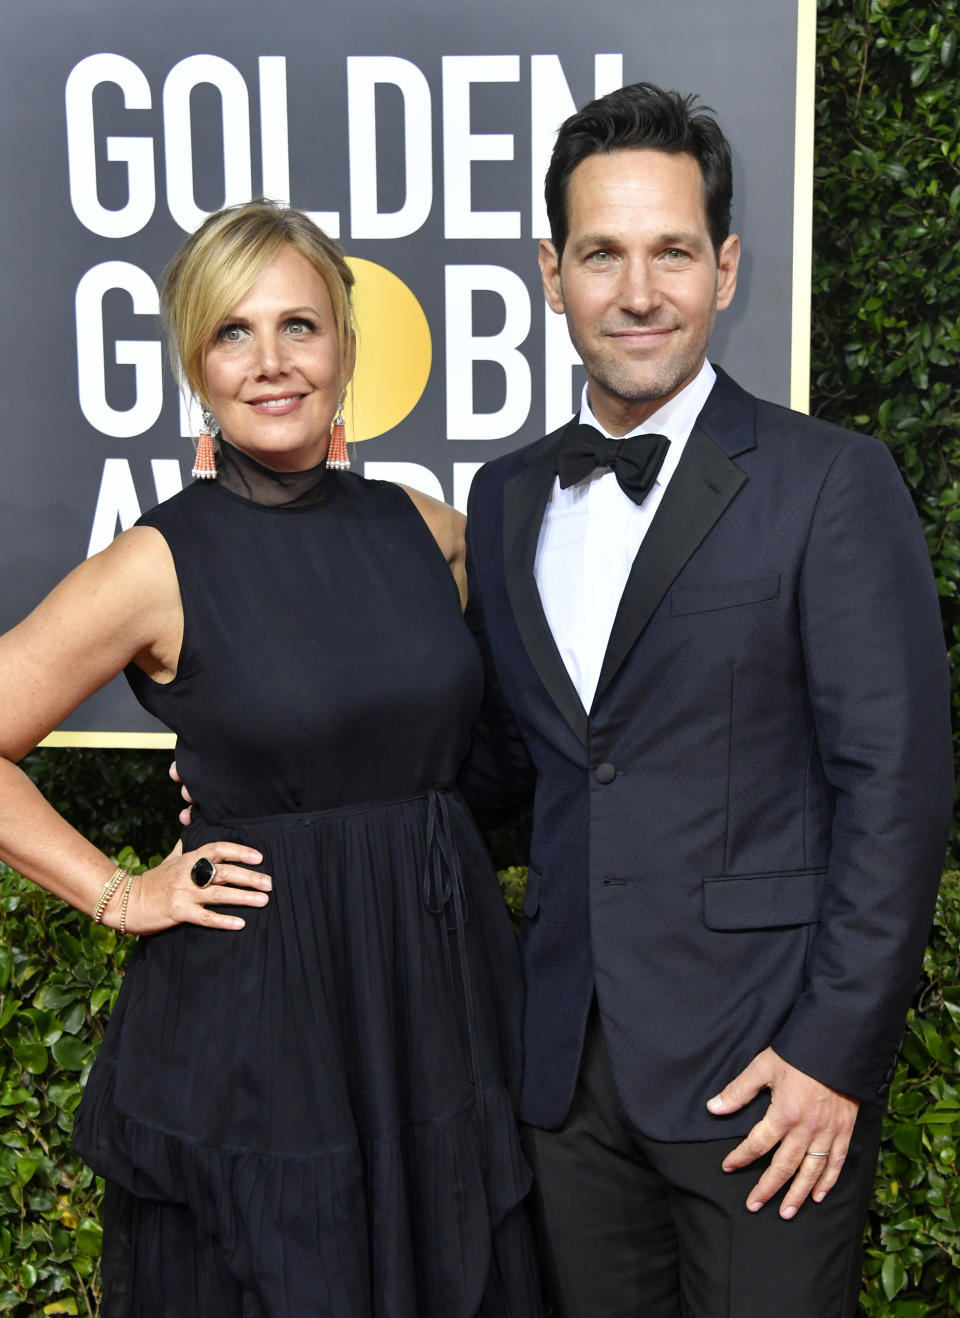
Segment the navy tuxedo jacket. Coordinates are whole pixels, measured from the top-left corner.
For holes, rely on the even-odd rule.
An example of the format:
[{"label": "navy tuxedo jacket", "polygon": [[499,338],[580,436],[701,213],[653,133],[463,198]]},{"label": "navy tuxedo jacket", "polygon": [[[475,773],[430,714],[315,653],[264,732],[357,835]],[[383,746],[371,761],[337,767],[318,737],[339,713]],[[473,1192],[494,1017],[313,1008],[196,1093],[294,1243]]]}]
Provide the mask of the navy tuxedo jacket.
[{"label": "navy tuxedo jacket", "polygon": [[526,983],[523,1118],[546,1129],[562,1124],[571,1103],[589,1006],[595,992],[619,1094],[632,1123],[651,1137],[668,1141],[719,1138],[746,1132],[766,1106],[766,1095],[727,1119],[708,1115],[704,1103],[767,1045],[808,1074],[859,1100],[876,1103],[884,1096],[929,928],[949,823],[952,781],[945,647],[928,553],[908,494],[885,445],[751,397],[720,372],[634,563],[611,634],[595,699],[586,713],[551,637],[533,574],[534,557],[562,430],[485,466],[474,480],[468,517],[469,606],[537,775],[523,942]]}]

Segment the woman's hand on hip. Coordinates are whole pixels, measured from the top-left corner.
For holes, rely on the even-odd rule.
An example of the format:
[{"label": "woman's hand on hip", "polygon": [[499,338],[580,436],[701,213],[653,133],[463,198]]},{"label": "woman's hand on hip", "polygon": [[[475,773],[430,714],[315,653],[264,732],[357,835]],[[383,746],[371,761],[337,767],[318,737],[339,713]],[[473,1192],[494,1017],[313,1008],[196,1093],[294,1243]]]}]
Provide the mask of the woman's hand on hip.
[{"label": "woman's hand on hip", "polygon": [[[125,915],[125,932],[136,934],[153,934],[184,923],[231,931],[242,929],[246,923],[241,917],[215,909],[224,906],[244,906],[256,909],[267,905],[273,881],[266,873],[244,867],[262,864],[262,853],[241,844],[223,841],[207,843],[196,850],[184,853],[180,842],[160,864],[133,879]],[[110,900],[103,922],[118,929],[121,910],[121,901]]]}]

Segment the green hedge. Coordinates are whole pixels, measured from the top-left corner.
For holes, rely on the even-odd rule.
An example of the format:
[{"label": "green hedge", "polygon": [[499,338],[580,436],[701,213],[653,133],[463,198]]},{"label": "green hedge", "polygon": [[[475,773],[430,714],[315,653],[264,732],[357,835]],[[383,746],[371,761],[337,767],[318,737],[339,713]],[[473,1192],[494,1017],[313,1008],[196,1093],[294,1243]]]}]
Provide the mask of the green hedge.
[{"label": "green hedge", "polygon": [[[0,944],[0,1309],[22,1317],[39,1314],[96,1314],[99,1291],[97,1277],[101,1238],[98,1183],[71,1148],[72,1117],[119,986],[123,964],[133,944],[53,898],[0,865],[0,903],[6,935]],[[141,866],[129,851],[120,854],[128,868]]]},{"label": "green hedge", "polygon": [[922,984],[907,1022],[901,1061],[893,1082],[866,1243],[864,1292],[860,1309],[871,1318],[919,1318],[923,1315],[957,1315],[960,1311],[960,1179],[957,1174],[960,1137],[960,874],[955,872],[945,877],[932,938],[926,953]]},{"label": "green hedge", "polygon": [[[953,671],[957,735],[960,739],[960,394],[960,100],[958,96],[960,0],[923,4],[899,0],[819,0],[813,250],[812,410],[832,421],[877,435],[889,444],[915,497],[937,574]],[[949,863],[960,864],[956,841]]]},{"label": "green hedge", "polygon": [[[119,985],[122,968],[132,943],[44,894],[12,872],[0,866],[0,905],[8,934],[0,946],[0,1310],[22,1318],[43,1314],[95,1314],[98,1296],[96,1263],[101,1239],[98,1184],[70,1148],[71,1118]],[[908,1021],[902,1060],[896,1072],[868,1232],[862,1313],[870,1318],[909,1318],[960,1313],[960,1189],[957,1178],[960,1111],[956,1081],[960,1065],[960,876],[954,875],[944,884],[920,989]],[[520,866],[500,874],[507,905],[517,916],[526,873]],[[125,851],[117,858],[130,868],[140,867],[134,853]]]}]

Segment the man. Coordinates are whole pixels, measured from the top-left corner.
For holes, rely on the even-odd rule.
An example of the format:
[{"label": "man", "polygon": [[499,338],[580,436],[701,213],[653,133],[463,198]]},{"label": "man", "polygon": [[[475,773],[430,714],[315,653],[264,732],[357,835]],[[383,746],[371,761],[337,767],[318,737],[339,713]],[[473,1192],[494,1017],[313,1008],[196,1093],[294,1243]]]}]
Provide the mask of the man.
[{"label": "man", "polygon": [[910,501],[884,445],[753,398],[705,360],[715,316],[733,300],[741,245],[730,231],[731,151],[714,119],[694,99],[637,83],[589,105],[562,125],[545,183],[552,238],[539,249],[546,301],[565,319],[588,375],[580,415],[560,431],[484,467],[474,482],[467,525],[471,605],[538,777],[523,939],[527,984],[523,1118],[528,1124],[549,1280],[564,1318],[848,1315],[856,1311],[860,1240],[878,1147],[881,1105],[929,927],[949,819],[951,788],[946,663],[931,568]]}]

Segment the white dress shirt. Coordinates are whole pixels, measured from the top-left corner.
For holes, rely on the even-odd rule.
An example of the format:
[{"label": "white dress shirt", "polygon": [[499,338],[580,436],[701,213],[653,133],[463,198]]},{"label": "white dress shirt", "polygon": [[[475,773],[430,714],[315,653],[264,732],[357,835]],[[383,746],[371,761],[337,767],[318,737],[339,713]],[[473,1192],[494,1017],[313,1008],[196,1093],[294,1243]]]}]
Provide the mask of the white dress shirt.
[{"label": "white dress shirt", "polygon": [[[598,468],[587,478],[563,490],[556,477],[541,526],[534,571],[546,618],[562,658],[586,711],[592,705],[610,633],[632,564],[717,376],[707,361],[692,382],[629,434],[660,433],[671,441],[655,484],[641,505],[636,504],[622,491],[612,470]],[[591,411],[585,385],[579,419],[606,434]]]}]

